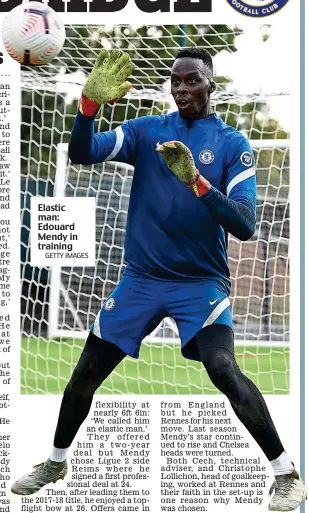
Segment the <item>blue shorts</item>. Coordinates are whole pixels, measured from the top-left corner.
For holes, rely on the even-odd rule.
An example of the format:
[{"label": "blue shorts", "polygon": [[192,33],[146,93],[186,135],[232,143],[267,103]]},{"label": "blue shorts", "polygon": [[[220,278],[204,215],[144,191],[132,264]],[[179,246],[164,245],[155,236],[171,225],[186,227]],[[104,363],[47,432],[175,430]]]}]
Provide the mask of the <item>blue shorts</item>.
[{"label": "blue shorts", "polygon": [[229,298],[227,288],[218,280],[202,280],[194,282],[178,281],[166,281],[149,278],[140,274],[130,271],[121,280],[104,304],[90,329],[97,336],[116,345],[129,355],[138,358],[142,340],[154,330],[165,317],[173,318],[178,328],[183,356],[190,359],[200,361],[194,338],[197,333],[205,326],[213,324],[224,324],[233,327]]}]

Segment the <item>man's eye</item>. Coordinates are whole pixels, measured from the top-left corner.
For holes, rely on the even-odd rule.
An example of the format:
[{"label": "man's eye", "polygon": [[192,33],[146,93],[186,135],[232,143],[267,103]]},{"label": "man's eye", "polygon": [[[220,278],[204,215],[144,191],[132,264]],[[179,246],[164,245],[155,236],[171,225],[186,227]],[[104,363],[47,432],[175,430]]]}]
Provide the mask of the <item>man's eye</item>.
[{"label": "man's eye", "polygon": [[177,80],[173,80],[172,83],[172,85],[176,85],[175,86],[179,84],[179,81]]},{"label": "man's eye", "polygon": [[190,85],[192,85],[196,84],[196,80],[195,79],[191,79],[188,81]]}]

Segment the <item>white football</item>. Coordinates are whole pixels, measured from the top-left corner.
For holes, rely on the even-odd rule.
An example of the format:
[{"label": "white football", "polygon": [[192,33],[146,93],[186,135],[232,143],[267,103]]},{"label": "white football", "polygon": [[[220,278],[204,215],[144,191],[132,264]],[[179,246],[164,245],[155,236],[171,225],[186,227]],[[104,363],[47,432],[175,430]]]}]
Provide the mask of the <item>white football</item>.
[{"label": "white football", "polygon": [[9,55],[18,62],[27,65],[34,66],[38,66],[46,64],[56,57],[62,48],[65,40],[65,30],[64,25],[59,15],[47,5],[40,2],[32,1],[24,3],[11,10],[3,21],[2,30],[2,37],[5,48]]}]

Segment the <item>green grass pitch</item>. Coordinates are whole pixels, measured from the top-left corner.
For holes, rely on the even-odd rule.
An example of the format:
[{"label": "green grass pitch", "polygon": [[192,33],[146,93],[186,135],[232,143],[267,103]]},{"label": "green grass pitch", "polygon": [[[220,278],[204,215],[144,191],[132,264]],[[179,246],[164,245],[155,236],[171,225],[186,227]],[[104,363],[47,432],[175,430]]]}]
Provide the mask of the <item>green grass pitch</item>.
[{"label": "green grass pitch", "polygon": [[[208,378],[201,364],[186,360],[182,357],[178,346],[161,344],[142,344],[139,361],[128,357],[117,368],[101,387],[98,393],[107,394],[213,394],[217,393]],[[71,374],[80,354],[84,342],[75,340],[49,341],[45,339],[23,338],[21,354],[21,392],[25,394],[58,394],[62,392]],[[285,347],[246,347],[236,346],[236,352],[237,362],[246,375],[256,383],[263,394],[289,394],[289,349]]]}]

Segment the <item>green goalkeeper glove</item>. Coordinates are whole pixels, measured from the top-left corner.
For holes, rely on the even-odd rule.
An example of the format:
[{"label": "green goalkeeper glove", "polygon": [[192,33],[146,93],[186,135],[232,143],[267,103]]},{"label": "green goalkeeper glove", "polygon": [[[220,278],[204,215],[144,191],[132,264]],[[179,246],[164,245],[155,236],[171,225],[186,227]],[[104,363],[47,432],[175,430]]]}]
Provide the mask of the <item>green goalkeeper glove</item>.
[{"label": "green goalkeeper glove", "polygon": [[95,65],[88,78],[83,89],[80,104],[80,111],[84,114],[90,116],[94,116],[102,105],[109,102],[116,101],[124,96],[131,88],[131,84],[127,80],[134,70],[134,66],[130,59],[129,55],[118,50],[114,50],[109,53],[106,49],[102,49],[96,61]]},{"label": "green goalkeeper glove", "polygon": [[201,175],[195,165],[191,151],[182,143],[178,141],[170,141],[157,146],[156,151],[159,152],[165,161],[168,167],[180,181],[190,188],[198,197],[206,193],[211,187],[210,183]]}]

